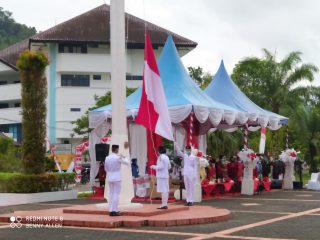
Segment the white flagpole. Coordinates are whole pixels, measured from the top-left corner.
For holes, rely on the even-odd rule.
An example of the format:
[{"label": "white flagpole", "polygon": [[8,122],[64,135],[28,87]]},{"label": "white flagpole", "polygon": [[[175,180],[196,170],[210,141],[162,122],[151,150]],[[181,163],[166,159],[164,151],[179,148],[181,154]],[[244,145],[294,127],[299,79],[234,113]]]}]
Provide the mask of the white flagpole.
[{"label": "white flagpole", "polygon": [[[127,119],[126,114],[126,64],[125,41],[125,14],[124,7],[125,5],[124,0],[111,0],[110,5],[110,29],[111,67],[112,102],[112,135],[111,140],[113,144],[119,145],[119,152],[125,156],[130,161],[130,157],[129,148],[124,146],[128,143]],[[131,168],[131,163],[128,168],[126,165],[121,167],[122,180],[120,198],[119,205],[129,204],[134,196]],[[105,191],[105,197],[107,197],[107,191]]]}]

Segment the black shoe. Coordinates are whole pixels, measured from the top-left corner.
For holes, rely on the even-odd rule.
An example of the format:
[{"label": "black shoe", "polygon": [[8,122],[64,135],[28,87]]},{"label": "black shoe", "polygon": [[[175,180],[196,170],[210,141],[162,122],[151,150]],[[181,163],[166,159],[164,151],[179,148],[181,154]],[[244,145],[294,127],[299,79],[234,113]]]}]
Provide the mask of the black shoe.
[{"label": "black shoe", "polygon": [[114,212],[114,216],[121,216],[121,213],[119,212]]},{"label": "black shoe", "polygon": [[183,205],[185,206],[189,206],[190,203],[188,202]]},{"label": "black shoe", "polygon": [[116,216],[114,214],[116,213],[114,212],[110,212],[109,215],[110,216]]},{"label": "black shoe", "polygon": [[168,209],[168,207],[167,206],[163,206],[158,208],[156,209]]},{"label": "black shoe", "polygon": [[193,203],[189,202],[188,205],[189,206],[193,206]]}]

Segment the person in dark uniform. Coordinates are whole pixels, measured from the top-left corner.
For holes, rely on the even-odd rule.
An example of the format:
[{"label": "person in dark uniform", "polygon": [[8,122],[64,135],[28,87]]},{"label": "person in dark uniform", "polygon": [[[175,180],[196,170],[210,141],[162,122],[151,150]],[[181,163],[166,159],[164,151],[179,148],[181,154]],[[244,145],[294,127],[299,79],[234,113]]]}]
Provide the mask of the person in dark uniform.
[{"label": "person in dark uniform", "polygon": [[135,178],[139,177],[139,169],[137,164],[137,160],[138,159],[134,158],[131,160],[131,164],[132,176]]},{"label": "person in dark uniform", "polygon": [[264,156],[263,156],[261,161],[262,169],[262,176],[265,177],[269,177],[271,171],[271,167],[270,163],[266,157]]},{"label": "person in dark uniform", "polygon": [[273,179],[279,179],[279,175],[284,174],[285,171],[285,167],[283,162],[278,159],[273,163],[273,171],[272,173]]}]

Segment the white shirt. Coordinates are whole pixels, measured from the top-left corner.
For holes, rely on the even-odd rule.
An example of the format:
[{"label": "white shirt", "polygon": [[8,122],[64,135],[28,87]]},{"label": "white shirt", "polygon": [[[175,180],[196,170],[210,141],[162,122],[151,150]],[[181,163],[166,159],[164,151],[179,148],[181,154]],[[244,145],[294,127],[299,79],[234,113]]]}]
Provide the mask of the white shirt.
[{"label": "white shirt", "polygon": [[185,176],[189,176],[196,177],[196,165],[197,157],[191,154],[189,156],[181,151],[180,149],[177,149],[177,155],[183,158],[183,175]]},{"label": "white shirt", "polygon": [[120,170],[121,168],[121,164],[129,165],[129,161],[125,158],[123,158],[120,156],[114,153],[111,153],[110,155],[105,158],[105,170],[107,174],[108,181],[111,182],[121,181],[121,174]]},{"label": "white shirt", "polygon": [[159,178],[169,178],[169,170],[171,167],[170,161],[167,155],[166,154],[162,154],[158,157],[157,162],[157,164],[155,168],[156,170],[156,177]]}]

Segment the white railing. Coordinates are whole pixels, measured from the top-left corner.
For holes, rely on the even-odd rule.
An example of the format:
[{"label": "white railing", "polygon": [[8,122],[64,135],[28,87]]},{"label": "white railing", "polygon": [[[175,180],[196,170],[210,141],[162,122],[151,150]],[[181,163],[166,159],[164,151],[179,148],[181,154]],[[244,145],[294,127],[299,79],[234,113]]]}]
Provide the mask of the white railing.
[{"label": "white railing", "polygon": [[21,99],[21,83],[16,83],[18,84],[12,84],[0,85],[0,101],[4,101],[17,100]]},{"label": "white railing", "polygon": [[[90,72],[88,73],[95,72],[111,72],[111,58],[109,54],[90,54],[70,53],[58,53],[57,56],[57,60],[56,71],[59,72]],[[131,65],[131,58],[127,56],[127,66],[130,67]]]},{"label": "white railing", "polygon": [[8,124],[21,123],[21,119],[22,117],[20,113],[21,113],[21,108],[3,108],[5,109],[0,109],[0,124]]}]

